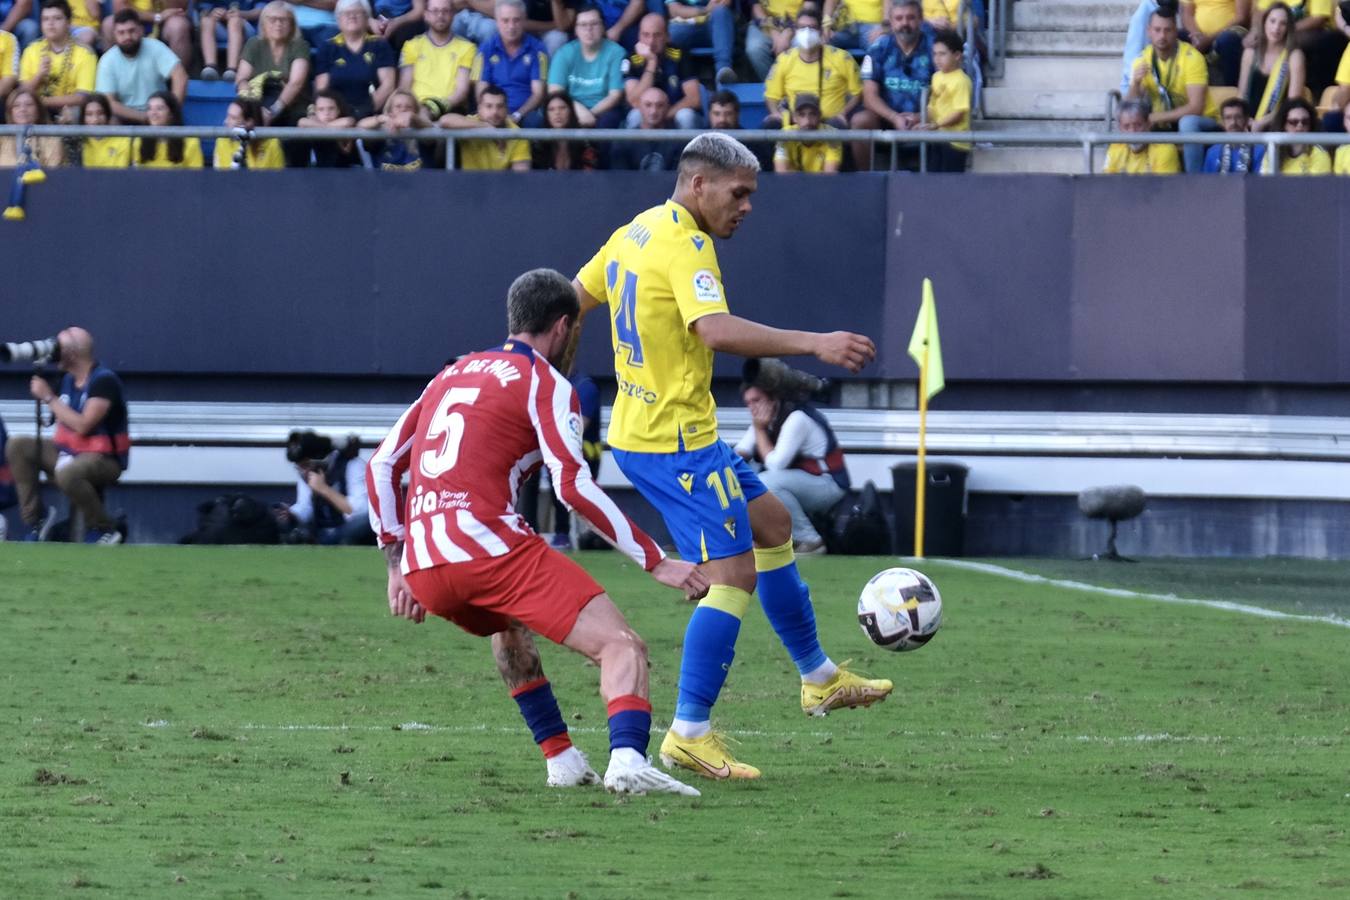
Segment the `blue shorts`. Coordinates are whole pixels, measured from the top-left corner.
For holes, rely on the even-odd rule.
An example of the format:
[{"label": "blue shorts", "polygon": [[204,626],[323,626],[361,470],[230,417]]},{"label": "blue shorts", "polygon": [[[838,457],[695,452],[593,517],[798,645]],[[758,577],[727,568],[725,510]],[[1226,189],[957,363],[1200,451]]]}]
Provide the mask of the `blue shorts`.
[{"label": "blue shorts", "polygon": [[751,550],[753,545],[747,504],[768,491],[755,473],[725,442],[720,440],[700,450],[665,453],[632,452],[615,449],[611,453],[622,472],[644,497],[661,513],[682,558],[691,561],[704,561],[734,557]]}]

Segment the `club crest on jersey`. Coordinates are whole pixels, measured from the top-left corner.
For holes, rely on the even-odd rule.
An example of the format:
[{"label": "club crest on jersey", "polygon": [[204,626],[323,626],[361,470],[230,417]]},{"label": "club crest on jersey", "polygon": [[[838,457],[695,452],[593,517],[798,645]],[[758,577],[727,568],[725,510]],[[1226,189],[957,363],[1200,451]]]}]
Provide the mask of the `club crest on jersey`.
[{"label": "club crest on jersey", "polygon": [[678,481],[687,494],[692,494],[692,492],[694,477],[692,473],[682,473],[678,475]]},{"label": "club crest on jersey", "polygon": [[724,527],[733,540],[736,536],[736,523],[734,518],[729,517],[724,520]]},{"label": "club crest on jersey", "polygon": [[701,269],[694,274],[693,281],[693,286],[696,299],[701,302],[712,303],[722,303],[722,298],[716,277],[711,270]]}]

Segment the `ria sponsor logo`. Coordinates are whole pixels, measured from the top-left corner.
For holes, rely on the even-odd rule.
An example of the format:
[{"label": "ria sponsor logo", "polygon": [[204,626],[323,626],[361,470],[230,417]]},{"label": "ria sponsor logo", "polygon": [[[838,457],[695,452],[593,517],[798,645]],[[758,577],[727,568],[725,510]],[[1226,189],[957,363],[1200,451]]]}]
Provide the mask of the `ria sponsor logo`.
[{"label": "ria sponsor logo", "polygon": [[618,383],[618,390],[619,394],[635,398],[647,404],[654,404],[658,399],[657,393],[642,385],[632,382],[620,377]]},{"label": "ria sponsor logo", "polygon": [[468,509],[470,505],[468,493],[461,491],[457,492],[443,489],[439,491],[425,491],[420,490],[409,499],[409,517],[430,514],[442,509]]}]

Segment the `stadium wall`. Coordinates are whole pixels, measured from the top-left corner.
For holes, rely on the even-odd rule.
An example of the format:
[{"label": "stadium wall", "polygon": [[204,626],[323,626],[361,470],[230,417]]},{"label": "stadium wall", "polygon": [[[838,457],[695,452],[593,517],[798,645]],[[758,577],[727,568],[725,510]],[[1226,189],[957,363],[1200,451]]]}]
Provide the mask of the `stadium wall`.
[{"label": "stadium wall", "polygon": [[[1135,179],[1026,176],[963,178],[879,174],[836,179],[765,176],[746,227],[721,253],[734,310],[781,327],[852,328],[877,336],[881,354],[868,379],[913,381],[915,367],[904,353],[924,276],[936,281],[949,390],[937,402],[946,408],[1145,409],[1344,413],[1350,363],[1350,179]],[[27,222],[6,224],[0,246],[1,341],[37,337],[78,322],[98,335],[106,362],[128,377],[136,399],[394,402],[408,398],[449,355],[497,341],[504,328],[501,298],[515,273],[542,264],[573,272],[619,222],[669,194],[670,177],[643,173],[548,173],[505,177],[433,172],[401,177],[366,172],[180,173],[68,171],[30,190]],[[1123,551],[1172,555],[1300,555],[1350,558],[1350,516],[1345,503],[1175,500],[1152,505],[1144,519],[1121,528]],[[1079,517],[1070,497],[977,495],[971,497],[966,553],[985,555],[1032,553],[1078,555],[1097,549],[1099,530]],[[137,540],[171,540],[193,528],[192,505],[217,493],[210,485],[114,487],[109,500],[132,515]],[[580,366],[591,372],[609,371],[607,328],[588,328]],[[723,359],[719,396],[731,401],[738,361]],[[24,372],[0,373],[5,397],[24,397]],[[259,484],[253,492],[272,500],[289,492]]]},{"label": "stadium wall", "polygon": [[[721,256],[733,309],[774,325],[848,328],[879,336],[880,358],[871,378],[913,378],[905,350],[924,276],[936,283],[948,379],[988,382],[1253,382],[1316,385],[1350,384],[1350,181],[1342,179],[1096,178],[1041,176],[958,178],[881,174],[843,178],[763,177],[754,214]],[[106,349],[105,361],[121,372],[221,376],[425,376],[449,355],[500,339],[503,328],[502,296],[514,274],[537,265],[574,272],[618,223],[669,194],[670,177],[638,173],[544,173],[502,177],[473,173],[431,172],[401,177],[372,172],[185,173],[60,171],[30,193],[27,222],[6,225],[0,253],[5,279],[4,341],[46,335],[73,321],[92,329]],[[581,362],[588,371],[608,371],[606,329],[591,328]],[[718,374],[734,377],[739,363],[724,358]]]}]

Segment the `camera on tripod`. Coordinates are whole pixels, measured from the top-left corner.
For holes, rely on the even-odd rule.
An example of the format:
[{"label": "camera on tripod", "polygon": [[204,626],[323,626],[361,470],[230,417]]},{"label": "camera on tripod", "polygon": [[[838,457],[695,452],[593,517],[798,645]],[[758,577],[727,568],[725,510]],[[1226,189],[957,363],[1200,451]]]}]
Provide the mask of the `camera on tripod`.
[{"label": "camera on tripod", "polygon": [[37,366],[59,361],[60,353],[60,345],[56,337],[31,341],[0,343],[0,362],[11,363],[25,363],[30,362]]}]

